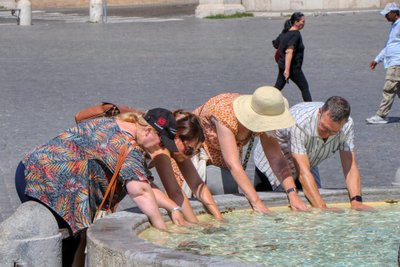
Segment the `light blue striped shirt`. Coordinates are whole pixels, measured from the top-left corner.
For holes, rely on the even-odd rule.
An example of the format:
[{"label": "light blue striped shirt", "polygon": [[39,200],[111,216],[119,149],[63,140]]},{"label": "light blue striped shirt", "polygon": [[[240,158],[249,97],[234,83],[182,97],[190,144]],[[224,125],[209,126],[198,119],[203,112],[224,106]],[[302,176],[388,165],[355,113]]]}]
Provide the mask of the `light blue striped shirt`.
[{"label": "light blue striped shirt", "polygon": [[389,33],[388,39],[385,45],[385,46],[377,56],[374,60],[378,63],[384,62],[384,68],[388,68],[392,66],[400,66],[400,19],[398,19],[391,25],[391,29]]},{"label": "light blue striped shirt", "polygon": [[[308,156],[311,168],[316,167],[319,163],[333,155],[337,150],[349,151],[353,151],[354,147],[353,138],[354,140],[353,121],[351,118],[336,135],[330,137],[325,141],[319,136],[317,131],[318,121],[318,110],[325,103],[319,102],[304,102],[294,106],[289,110],[295,119],[296,123],[293,127],[276,131],[276,136],[281,146],[281,148],[291,168],[293,177],[297,178],[297,172],[292,158],[291,153],[306,155]],[[261,143],[259,141],[254,152],[254,159],[256,167],[267,176],[274,190],[281,184],[278,179],[274,174],[264,153]]]}]

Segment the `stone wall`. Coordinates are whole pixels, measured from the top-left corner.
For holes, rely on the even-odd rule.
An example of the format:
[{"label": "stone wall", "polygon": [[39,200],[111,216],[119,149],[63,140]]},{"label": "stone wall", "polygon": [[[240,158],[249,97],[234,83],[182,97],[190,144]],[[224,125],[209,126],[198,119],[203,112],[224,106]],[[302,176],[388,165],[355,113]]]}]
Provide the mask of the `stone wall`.
[{"label": "stone wall", "polygon": [[242,12],[272,12],[277,13],[299,11],[316,11],[318,12],[323,11],[348,10],[371,9],[379,9],[385,6],[385,5],[392,0],[199,0],[199,4],[196,9],[195,13],[196,17],[201,18],[220,14],[225,15],[229,15]]},{"label": "stone wall", "polygon": [[[382,8],[386,3],[394,1],[392,0],[241,0],[242,4],[247,11],[274,11],[297,10],[315,10],[338,9],[352,9],[375,8]],[[205,3],[210,4],[230,2],[226,0],[107,0],[107,4],[110,6],[115,5],[154,5],[177,4],[197,4],[202,1]],[[62,8],[89,7],[89,0],[31,0],[32,4],[32,8]],[[0,0],[0,6],[9,6],[15,5],[15,0]]]},{"label": "stone wall", "polygon": [[246,11],[278,11],[299,10],[303,11],[308,10],[335,10],[358,9],[367,9],[376,8],[378,9],[385,6],[389,2],[394,2],[389,0],[242,0],[242,5],[245,7]]},{"label": "stone wall", "polygon": [[[44,8],[72,8],[89,7],[90,0],[31,0],[32,6],[33,9]],[[126,5],[150,5],[181,4],[198,4],[199,0],[107,0],[107,6]],[[16,1],[12,0],[0,0],[0,6],[8,7],[14,5]]]}]

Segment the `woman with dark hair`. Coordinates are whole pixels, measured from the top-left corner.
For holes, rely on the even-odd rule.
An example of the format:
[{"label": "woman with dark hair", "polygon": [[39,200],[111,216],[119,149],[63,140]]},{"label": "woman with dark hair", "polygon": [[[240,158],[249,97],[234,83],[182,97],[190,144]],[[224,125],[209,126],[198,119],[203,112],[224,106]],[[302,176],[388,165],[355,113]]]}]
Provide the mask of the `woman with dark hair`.
[{"label": "woman with dark hair", "polygon": [[198,117],[191,113],[182,110],[178,110],[173,113],[177,122],[177,130],[175,142],[179,152],[171,152],[165,149],[162,154],[154,157],[152,164],[155,166],[168,196],[180,206],[185,220],[192,223],[198,223],[198,220],[191,206],[187,197],[182,190],[180,184],[175,178],[174,174],[179,173],[186,182],[196,198],[200,201],[217,220],[223,220],[222,216],[209,189],[205,183],[200,177],[190,158],[197,153],[202,145],[205,139],[201,125]]},{"label": "woman with dark hair", "polygon": [[291,16],[284,24],[284,28],[281,33],[276,39],[272,41],[273,45],[277,50],[278,56],[277,62],[279,71],[275,85],[276,89],[282,90],[290,78],[299,88],[302,94],[302,97],[305,102],[311,102],[312,100],[307,80],[302,70],[303,59],[304,55],[304,46],[300,32],[304,28],[305,22],[305,17],[303,13],[299,12],[295,12]]},{"label": "woman with dark hair", "polygon": [[[197,116],[189,112],[184,111],[180,109],[173,112],[174,116],[178,123],[177,128],[177,136],[179,139],[185,146],[184,154],[187,156],[191,156],[196,153],[201,145],[205,140],[204,134]],[[191,142],[194,144],[189,144]]]}]

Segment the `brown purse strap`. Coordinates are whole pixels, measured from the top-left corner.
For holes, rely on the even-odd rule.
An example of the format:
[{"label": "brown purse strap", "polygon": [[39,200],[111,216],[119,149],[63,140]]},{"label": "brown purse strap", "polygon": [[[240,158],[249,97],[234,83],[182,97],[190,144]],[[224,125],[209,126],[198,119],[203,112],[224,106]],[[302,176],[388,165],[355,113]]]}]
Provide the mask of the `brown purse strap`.
[{"label": "brown purse strap", "polygon": [[111,210],[111,206],[112,200],[114,196],[116,185],[116,179],[118,175],[123,163],[125,159],[131,150],[133,148],[131,147],[128,148],[130,141],[128,141],[122,146],[118,159],[117,163],[116,168],[107,188],[107,189],[103,197],[103,199],[99,207],[98,206],[98,210],[101,210],[109,194],[110,194],[109,201],[109,207]]}]

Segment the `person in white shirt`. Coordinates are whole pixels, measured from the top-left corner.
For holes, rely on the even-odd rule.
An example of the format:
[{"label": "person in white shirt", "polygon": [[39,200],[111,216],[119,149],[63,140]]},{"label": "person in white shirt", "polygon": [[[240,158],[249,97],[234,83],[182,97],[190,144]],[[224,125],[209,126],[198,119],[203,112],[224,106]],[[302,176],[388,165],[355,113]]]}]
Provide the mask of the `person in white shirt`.
[{"label": "person in white shirt", "polygon": [[389,114],[396,94],[400,97],[400,15],[399,6],[393,2],[387,4],[384,9],[380,13],[386,17],[387,21],[392,23],[388,38],[385,46],[374,60],[370,64],[371,70],[374,70],[377,64],[384,62],[384,66],[387,70],[383,92],[383,97],[375,116],[366,119],[367,124],[383,124],[388,123],[387,115]]},{"label": "person in white shirt", "polygon": [[[306,197],[313,207],[324,209],[332,209],[337,210],[337,208],[329,208],[323,199],[318,189],[320,184],[317,166],[321,162],[339,150],[343,170],[352,208],[360,210],[369,209],[373,208],[362,203],[360,179],[360,174],[357,165],[355,156],[353,138],[354,140],[353,121],[350,116],[350,105],[344,98],[337,96],[332,96],[325,103],[319,102],[305,102],[293,106],[290,111],[296,122],[295,126],[288,128],[276,131],[275,135],[288,162],[292,172],[292,176],[299,181]],[[254,157],[256,168],[256,175],[254,183],[255,187],[259,190],[261,184],[274,191],[282,191],[281,182],[277,177],[270,167],[268,160],[262,152],[262,146],[259,142],[255,148]],[[297,188],[286,189],[287,194],[297,191]]]}]

